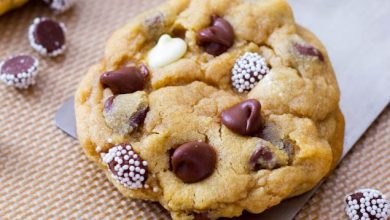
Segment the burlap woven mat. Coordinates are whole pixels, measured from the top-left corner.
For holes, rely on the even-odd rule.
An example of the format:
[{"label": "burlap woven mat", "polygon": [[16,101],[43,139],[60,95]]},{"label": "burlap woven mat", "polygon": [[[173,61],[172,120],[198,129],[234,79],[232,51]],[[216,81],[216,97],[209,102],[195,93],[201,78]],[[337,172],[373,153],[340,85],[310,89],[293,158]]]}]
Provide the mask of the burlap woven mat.
[{"label": "burlap woven mat", "polygon": [[[105,41],[115,29],[140,12],[157,4],[160,0],[139,1],[133,0],[80,0],[72,10],[62,15],[55,15],[38,2],[31,2],[23,8],[0,17],[0,59],[14,54],[23,53],[38,55],[30,48],[27,38],[27,27],[35,16],[51,16],[67,24],[69,49],[65,56],[55,59],[41,58],[40,73],[37,86],[27,91],[18,91],[0,84],[0,219],[169,219],[169,215],[158,204],[126,199],[108,182],[103,174],[93,163],[88,161],[78,146],[77,141],[69,137],[56,128],[53,120],[55,112],[62,103],[73,94],[80,79],[90,65],[97,62],[102,55]],[[340,166],[299,214],[298,219],[346,219],[343,210],[343,198],[345,194],[361,187],[375,187],[389,195],[390,189],[390,108],[389,106],[366,133]]]}]

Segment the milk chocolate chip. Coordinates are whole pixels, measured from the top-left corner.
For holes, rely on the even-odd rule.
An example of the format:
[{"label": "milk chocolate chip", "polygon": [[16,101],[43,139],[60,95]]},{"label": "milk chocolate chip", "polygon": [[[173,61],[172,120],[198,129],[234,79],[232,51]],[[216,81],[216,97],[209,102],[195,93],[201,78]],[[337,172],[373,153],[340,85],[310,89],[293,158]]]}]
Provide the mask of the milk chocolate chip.
[{"label": "milk chocolate chip", "polygon": [[252,155],[250,159],[250,165],[251,169],[257,171],[261,169],[273,169],[279,166],[277,162],[277,160],[270,149],[265,146],[266,145],[259,144],[259,145]]},{"label": "milk chocolate chip", "polygon": [[136,67],[125,67],[115,71],[110,71],[102,74],[100,78],[101,83],[105,86],[110,88],[114,94],[119,94],[134,93],[132,92],[143,90],[145,83],[145,73]]},{"label": "milk chocolate chip", "polygon": [[112,96],[109,97],[109,99],[108,97],[104,103],[104,111],[108,112],[109,111],[111,110],[113,102],[116,96],[114,95]]},{"label": "milk chocolate chip", "polygon": [[296,146],[296,142],[288,138],[284,138],[286,139],[281,140],[281,146],[278,147],[285,152],[287,154],[288,158],[288,163],[290,164],[292,163],[295,152]]},{"label": "milk chocolate chip", "polygon": [[203,47],[206,52],[212,55],[217,56],[223,53],[229,49],[233,45],[234,41],[234,32],[232,27],[229,22],[224,19],[214,15],[212,18],[212,22],[211,26],[206,28],[199,31],[197,35],[197,44],[202,47]]},{"label": "milk chocolate chip", "polygon": [[193,141],[184,144],[175,149],[171,158],[171,165],[172,169],[176,176],[186,183],[193,183],[198,182],[210,176],[214,172],[216,164],[217,156],[215,150],[211,146],[203,142]]},{"label": "milk chocolate chip", "polygon": [[304,45],[296,43],[295,42],[294,46],[300,54],[307,56],[312,56],[317,57],[320,61],[324,61],[324,57],[322,53],[316,48],[310,45]]},{"label": "milk chocolate chip", "polygon": [[147,115],[148,110],[149,112],[149,107],[143,107],[134,113],[130,118],[130,125],[131,127],[136,128],[141,124],[143,123]]},{"label": "milk chocolate chip", "polygon": [[262,127],[260,111],[261,106],[259,102],[254,99],[250,99],[236,105],[230,108],[223,111],[221,115],[222,123],[231,130],[239,134],[244,135],[253,135],[259,132]]}]

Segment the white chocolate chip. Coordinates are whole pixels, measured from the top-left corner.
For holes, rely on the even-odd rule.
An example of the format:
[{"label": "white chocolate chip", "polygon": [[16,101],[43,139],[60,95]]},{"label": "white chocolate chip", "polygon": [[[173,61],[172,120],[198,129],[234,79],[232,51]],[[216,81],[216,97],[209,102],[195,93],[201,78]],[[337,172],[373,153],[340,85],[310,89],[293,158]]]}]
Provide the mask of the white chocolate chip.
[{"label": "white chocolate chip", "polygon": [[148,57],[148,63],[150,67],[155,68],[164,66],[169,64],[179,59],[186,53],[187,49],[187,45],[185,41],[179,38],[171,38],[169,35],[165,34],[160,37],[160,38],[158,42],[154,48],[149,52]]}]

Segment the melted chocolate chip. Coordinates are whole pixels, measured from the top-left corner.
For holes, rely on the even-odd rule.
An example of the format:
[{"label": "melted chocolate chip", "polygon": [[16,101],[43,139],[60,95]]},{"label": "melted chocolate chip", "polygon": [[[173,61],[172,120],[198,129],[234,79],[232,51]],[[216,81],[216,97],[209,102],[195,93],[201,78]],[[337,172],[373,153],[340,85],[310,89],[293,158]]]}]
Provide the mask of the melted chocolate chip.
[{"label": "melted chocolate chip", "polygon": [[125,67],[115,71],[110,71],[102,74],[100,78],[101,83],[105,86],[110,88],[114,94],[121,94],[132,93],[136,91],[143,90],[145,82],[145,73],[142,73],[138,68],[134,67]]},{"label": "melted chocolate chip", "polygon": [[139,67],[140,69],[141,74],[145,77],[143,78],[147,78],[148,77],[150,73],[149,70],[146,65],[142,63]]},{"label": "melted chocolate chip", "polygon": [[103,112],[103,115],[107,126],[111,128],[115,133],[124,134],[130,134],[138,128],[139,128],[146,116],[148,109],[148,101],[147,96],[145,91],[139,91],[134,93],[117,95],[109,97],[105,102],[105,108]]},{"label": "melted chocolate chip", "polygon": [[147,113],[149,109],[148,107],[141,109],[135,113],[135,114],[131,116],[130,121],[130,126],[136,128],[141,124],[143,123],[147,115]]},{"label": "melted chocolate chip", "polygon": [[318,57],[318,58],[320,61],[324,61],[324,57],[322,53],[316,48],[315,48],[312,46],[308,45],[304,45],[296,43],[294,46],[300,54],[307,56],[311,56]]},{"label": "melted chocolate chip", "polygon": [[194,216],[194,220],[209,220],[208,215],[207,217],[207,213],[195,213]]},{"label": "melted chocolate chip", "polygon": [[203,142],[193,141],[184,144],[178,147],[173,153],[171,157],[171,165],[172,169],[176,176],[186,183],[193,183],[198,182],[210,176],[214,172],[216,164],[217,156],[215,150],[211,146]]},{"label": "melted chocolate chip", "polygon": [[65,43],[65,36],[64,29],[59,22],[46,18],[41,18],[40,21],[35,24],[35,27],[33,31],[33,36],[35,43],[41,46],[46,49],[47,53],[51,53],[62,49]]},{"label": "melted chocolate chip", "polygon": [[288,158],[288,163],[290,164],[292,163],[295,151],[295,142],[292,140],[288,138],[286,138],[281,141],[281,149],[286,152],[289,159]]},{"label": "melted chocolate chip", "polygon": [[115,95],[113,96],[109,96],[111,97],[107,98],[104,104],[104,111],[107,112],[111,110],[113,102],[116,96]]},{"label": "melted chocolate chip", "polygon": [[265,146],[261,144],[260,144],[250,158],[249,162],[251,169],[257,171],[261,169],[273,169],[277,167],[278,167],[278,165],[271,150],[269,149]]},{"label": "melted chocolate chip", "polygon": [[244,135],[253,135],[259,132],[262,127],[260,111],[261,106],[259,102],[254,99],[250,99],[236,105],[230,108],[223,111],[221,115],[222,123],[231,130],[239,134]]},{"label": "melted chocolate chip", "polygon": [[199,31],[197,35],[197,44],[202,47],[203,47],[206,52],[212,55],[217,56],[223,53],[229,49],[233,45],[234,41],[234,32],[232,27],[229,22],[224,19],[217,16],[212,16],[212,22],[211,26],[206,28]]}]

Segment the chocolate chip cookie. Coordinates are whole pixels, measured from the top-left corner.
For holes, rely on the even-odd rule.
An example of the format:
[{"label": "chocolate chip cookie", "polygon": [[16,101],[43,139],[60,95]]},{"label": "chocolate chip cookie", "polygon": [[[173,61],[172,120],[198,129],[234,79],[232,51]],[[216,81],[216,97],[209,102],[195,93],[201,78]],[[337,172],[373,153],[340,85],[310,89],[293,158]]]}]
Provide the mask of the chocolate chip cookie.
[{"label": "chocolate chip cookie", "polygon": [[285,0],[250,1],[246,0],[172,0],[139,16],[114,33],[107,43],[102,61],[90,68],[78,87],[75,99],[78,138],[87,156],[96,163],[124,196],[158,202],[170,212],[173,219],[210,219],[238,216],[245,210],[254,213],[260,213],[287,198],[299,195],[311,189],[333,169],[342,152],[344,129],[344,120],[339,108],[339,90],[334,72],[325,48],[312,33],[295,23],[291,9]]},{"label": "chocolate chip cookie", "polygon": [[1,15],[8,11],[21,6],[25,4],[28,0],[0,0],[0,15]]}]

